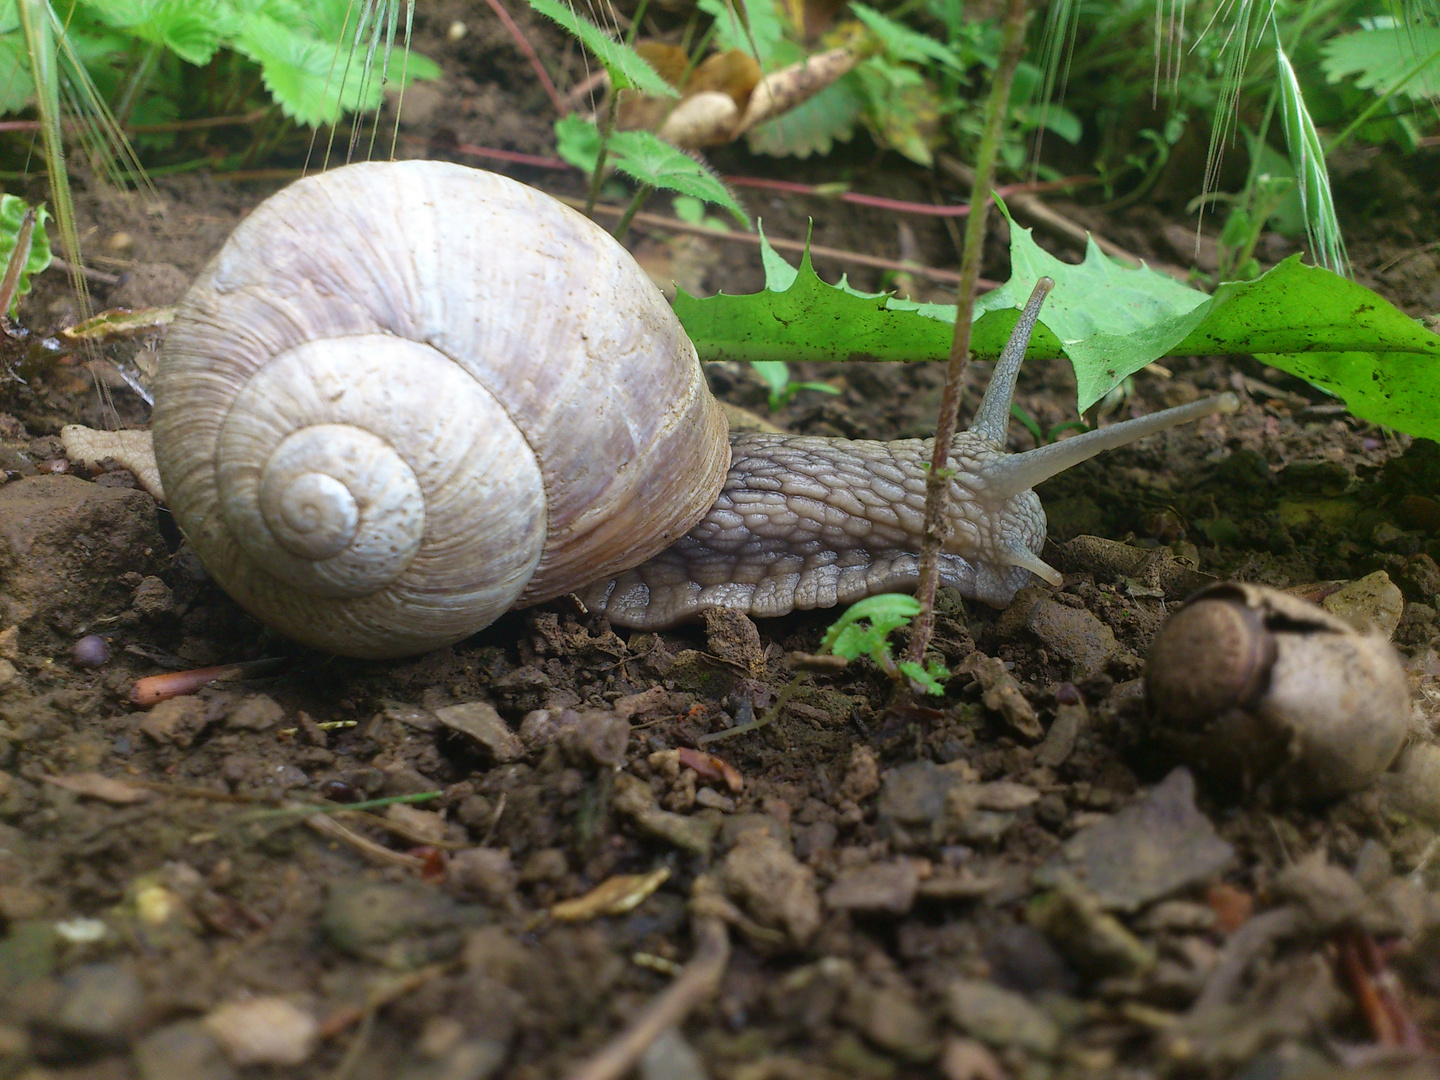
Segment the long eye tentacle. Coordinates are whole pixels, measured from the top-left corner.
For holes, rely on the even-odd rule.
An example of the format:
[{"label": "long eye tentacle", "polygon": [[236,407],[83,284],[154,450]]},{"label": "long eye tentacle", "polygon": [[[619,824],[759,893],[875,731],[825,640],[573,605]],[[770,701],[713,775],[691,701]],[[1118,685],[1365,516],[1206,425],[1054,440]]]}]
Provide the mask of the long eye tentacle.
[{"label": "long eye tentacle", "polygon": [[1043,302],[1056,284],[1050,277],[1041,277],[1036,283],[1019,319],[997,361],[988,386],[969,431],[1003,447],[1005,441],[1018,373],[1027,351]]},{"label": "long eye tentacle", "polygon": [[1211,414],[1236,412],[1239,400],[1234,393],[1225,393],[1091,431],[1021,453],[999,456],[985,461],[978,469],[987,497],[1007,498],[1030,489],[1047,479],[1105,451]]}]

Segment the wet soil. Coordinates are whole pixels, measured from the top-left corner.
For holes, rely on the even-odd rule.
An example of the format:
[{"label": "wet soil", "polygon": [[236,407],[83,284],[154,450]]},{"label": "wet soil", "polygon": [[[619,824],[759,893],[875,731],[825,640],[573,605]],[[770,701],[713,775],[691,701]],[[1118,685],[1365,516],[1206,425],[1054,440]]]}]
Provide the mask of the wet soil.
[{"label": "wet soil", "polygon": [[[1382,784],[1318,804],[1267,803],[1154,736],[1143,702],[1142,659],[1176,602],[1212,576],[1287,587],[1385,574],[1404,596],[1394,633],[1425,725],[1440,698],[1440,450],[1353,419],[1320,392],[1252,361],[1182,360],[1138,375],[1115,415],[1137,415],[1229,387],[1243,408],[1103,456],[1042,486],[1062,589],[1030,589],[1002,612],[945,595],[934,650],[955,673],[943,698],[914,698],[867,662],[801,675],[798,691],[774,725],[722,742],[703,741],[762,712],[793,677],[786,655],[814,650],[830,617],[825,611],[758,623],[727,616],[657,634],[618,631],[562,601],[511,614],[462,644],[403,662],[359,662],[305,651],[272,635],[213,586],[168,517],[125,471],[68,464],[55,436],[65,422],[144,424],[147,408],[109,364],[145,382],[157,339],[108,346],[107,363],[12,346],[0,411],[0,1077],[550,1078],[571,1075],[663,994],[718,924],[731,945],[718,987],[655,1041],[642,1066],[646,1078],[1420,1077],[1438,1074],[1420,1047],[1440,1041],[1440,897],[1433,820]],[[243,214],[276,185],[197,175],[160,181],[157,205],[83,186],[79,204],[120,282],[91,284],[99,304],[170,303]],[[455,1],[421,27],[448,80],[434,100],[416,95],[403,153],[462,143],[549,154],[548,107],[501,32],[476,19],[459,43],[442,30],[469,9]],[[1435,159],[1358,158],[1342,179],[1358,276],[1417,317],[1437,308]],[[797,432],[881,439],[927,434],[939,400],[938,369],[799,366],[840,393],[804,393],[768,420]],[[897,218],[863,207],[765,192],[749,202],[771,233],[855,251],[899,256]],[[716,154],[721,171],[826,182],[928,201],[933,181],[861,144],[801,163]],[[696,290],[753,291],[762,281],[754,249],[638,228],[631,244],[650,269]],[[1179,263],[1192,222],[1154,205],[1119,213],[1062,205],[1065,212],[1157,263]],[[1043,429],[1073,419],[1073,381],[1058,364],[1023,372],[1018,400]],[[146,709],[129,698],[137,678],[236,663],[223,678]],[[21,312],[34,339],[75,317],[63,280],[49,274]],[[722,398],[764,412],[763,384],[740,365],[708,372]],[[917,261],[953,266],[951,234],[931,219],[910,220]],[[584,68],[559,37],[515,14],[575,82]],[[580,184],[568,175],[514,166],[515,177],[573,196]],[[560,906],[621,877],[622,903]],[[395,795],[423,798],[370,812],[313,813]],[[986,276],[1008,274],[998,235]],[[1011,449],[1033,445],[1016,424]]]}]

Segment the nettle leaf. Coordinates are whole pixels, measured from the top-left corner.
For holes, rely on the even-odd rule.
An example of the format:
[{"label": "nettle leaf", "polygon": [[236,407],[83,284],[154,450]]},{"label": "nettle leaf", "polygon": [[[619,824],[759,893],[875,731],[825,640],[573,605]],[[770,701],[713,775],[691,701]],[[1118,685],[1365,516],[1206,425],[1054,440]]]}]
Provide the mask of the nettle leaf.
[{"label": "nettle leaf", "polygon": [[[703,360],[826,360],[871,359],[897,361],[934,360],[948,356],[955,314],[953,306],[921,305],[898,301],[886,294],[862,295],[845,284],[831,285],[817,277],[807,251],[797,271],[763,241],[762,255],[767,271],[767,289],[761,293],[739,296],[720,294],[700,300],[679,289],[673,306]],[[996,357],[1019,316],[1017,308],[977,323],[973,339],[974,353],[982,357]],[[1041,326],[1032,339],[1030,357],[1061,356],[1060,342]]]},{"label": "nettle leaf", "polygon": [[[1079,410],[1083,411],[1140,368],[1166,355],[1250,355],[1340,396],[1356,416],[1418,436],[1440,439],[1440,338],[1365,287],[1292,257],[1253,281],[1224,284],[1212,297],[1147,269],[1128,269],[1093,248],[1078,267],[1063,263],[1036,246],[1029,231],[1012,225],[1012,281],[977,300],[971,353],[982,360],[997,357],[1036,278],[1047,274],[1057,281],[1027,353],[1030,359],[1069,357],[1076,372]],[[778,267],[785,260],[767,252],[767,291],[745,296],[718,295],[701,300],[680,291],[674,307],[703,360],[938,360],[948,355],[955,308],[870,297],[820,281],[806,255],[788,285]]]},{"label": "nettle leaf", "polygon": [[1395,90],[1415,100],[1425,100],[1440,96],[1440,27],[1419,25],[1403,26],[1389,24],[1333,37],[1323,44],[1321,67],[1332,84],[1353,76],[1358,87],[1382,94]]},{"label": "nettle leaf", "polygon": [[[42,206],[38,211],[30,242],[29,254],[20,273],[14,301],[30,291],[30,278],[50,265],[52,254],[45,223],[51,216]],[[25,201],[11,194],[0,194],[0,278],[4,275],[17,242],[19,232],[25,215],[30,208]],[[16,304],[12,302],[10,314],[14,314]]]},{"label": "nettle leaf", "polygon": [[228,6],[215,0],[106,0],[102,3],[92,0],[87,6],[105,24],[152,43],[161,45],[189,63],[200,66],[208,63],[227,36],[237,28],[238,20]]},{"label": "nettle leaf", "polygon": [[717,176],[703,164],[649,131],[628,131],[611,134],[609,150],[616,169],[640,183],[692,196],[728,210],[744,228],[750,226],[749,218],[734,196]]},{"label": "nettle leaf", "polygon": [[565,3],[554,0],[527,0],[533,9],[554,21],[578,39],[606,68],[615,89],[637,89],[652,96],[677,97],[679,93],[663,79],[648,62],[629,46],[616,40]]},{"label": "nettle leaf", "polygon": [[554,125],[557,155],[568,164],[584,173],[593,173],[597,165],[603,139],[595,122],[576,113],[571,113],[558,119]]},{"label": "nettle leaf", "polygon": [[[346,53],[334,43],[320,41],[303,30],[271,16],[252,12],[246,17],[233,42],[233,49],[260,65],[263,83],[284,114],[304,125],[317,126],[334,120],[339,111],[369,110],[377,107],[382,89],[379,77],[367,78],[357,69],[351,71]],[[412,52],[406,67],[406,80],[438,77],[439,69],[433,62]]]}]

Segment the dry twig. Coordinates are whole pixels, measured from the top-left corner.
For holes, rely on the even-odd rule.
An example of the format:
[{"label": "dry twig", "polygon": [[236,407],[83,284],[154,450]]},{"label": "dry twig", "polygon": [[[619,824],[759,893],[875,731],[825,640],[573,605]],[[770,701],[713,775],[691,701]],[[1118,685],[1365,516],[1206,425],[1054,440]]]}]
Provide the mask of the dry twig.
[{"label": "dry twig", "polygon": [[716,915],[695,913],[691,918],[697,945],[695,953],[669,987],[647,1005],[622,1034],[571,1074],[570,1080],[619,1080],[633,1068],[656,1038],[667,1029],[682,1022],[694,1008],[711,996],[718,987],[729,960],[730,947],[726,923]]}]

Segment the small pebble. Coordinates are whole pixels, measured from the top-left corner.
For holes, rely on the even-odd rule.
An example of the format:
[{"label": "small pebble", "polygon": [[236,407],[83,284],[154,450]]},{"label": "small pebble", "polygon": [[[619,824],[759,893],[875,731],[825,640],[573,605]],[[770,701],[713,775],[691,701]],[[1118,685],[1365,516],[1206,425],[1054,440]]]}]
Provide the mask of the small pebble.
[{"label": "small pebble", "polygon": [[309,1013],[279,997],[258,997],[224,1004],[211,1012],[203,1021],[206,1030],[218,1042],[228,1058],[238,1066],[261,1065],[298,1065],[311,1057],[318,1040],[318,1021]]},{"label": "small pebble", "polygon": [[99,635],[92,634],[81,638],[71,647],[71,655],[73,662],[82,667],[95,668],[104,665],[111,658],[111,649],[105,639]]},{"label": "small pebble", "polygon": [[238,1075],[225,1059],[214,1039],[199,1021],[185,1020],[151,1031],[135,1045],[133,1053],[140,1080],[173,1080],[182,1076],[188,1080],[236,1080]]}]

